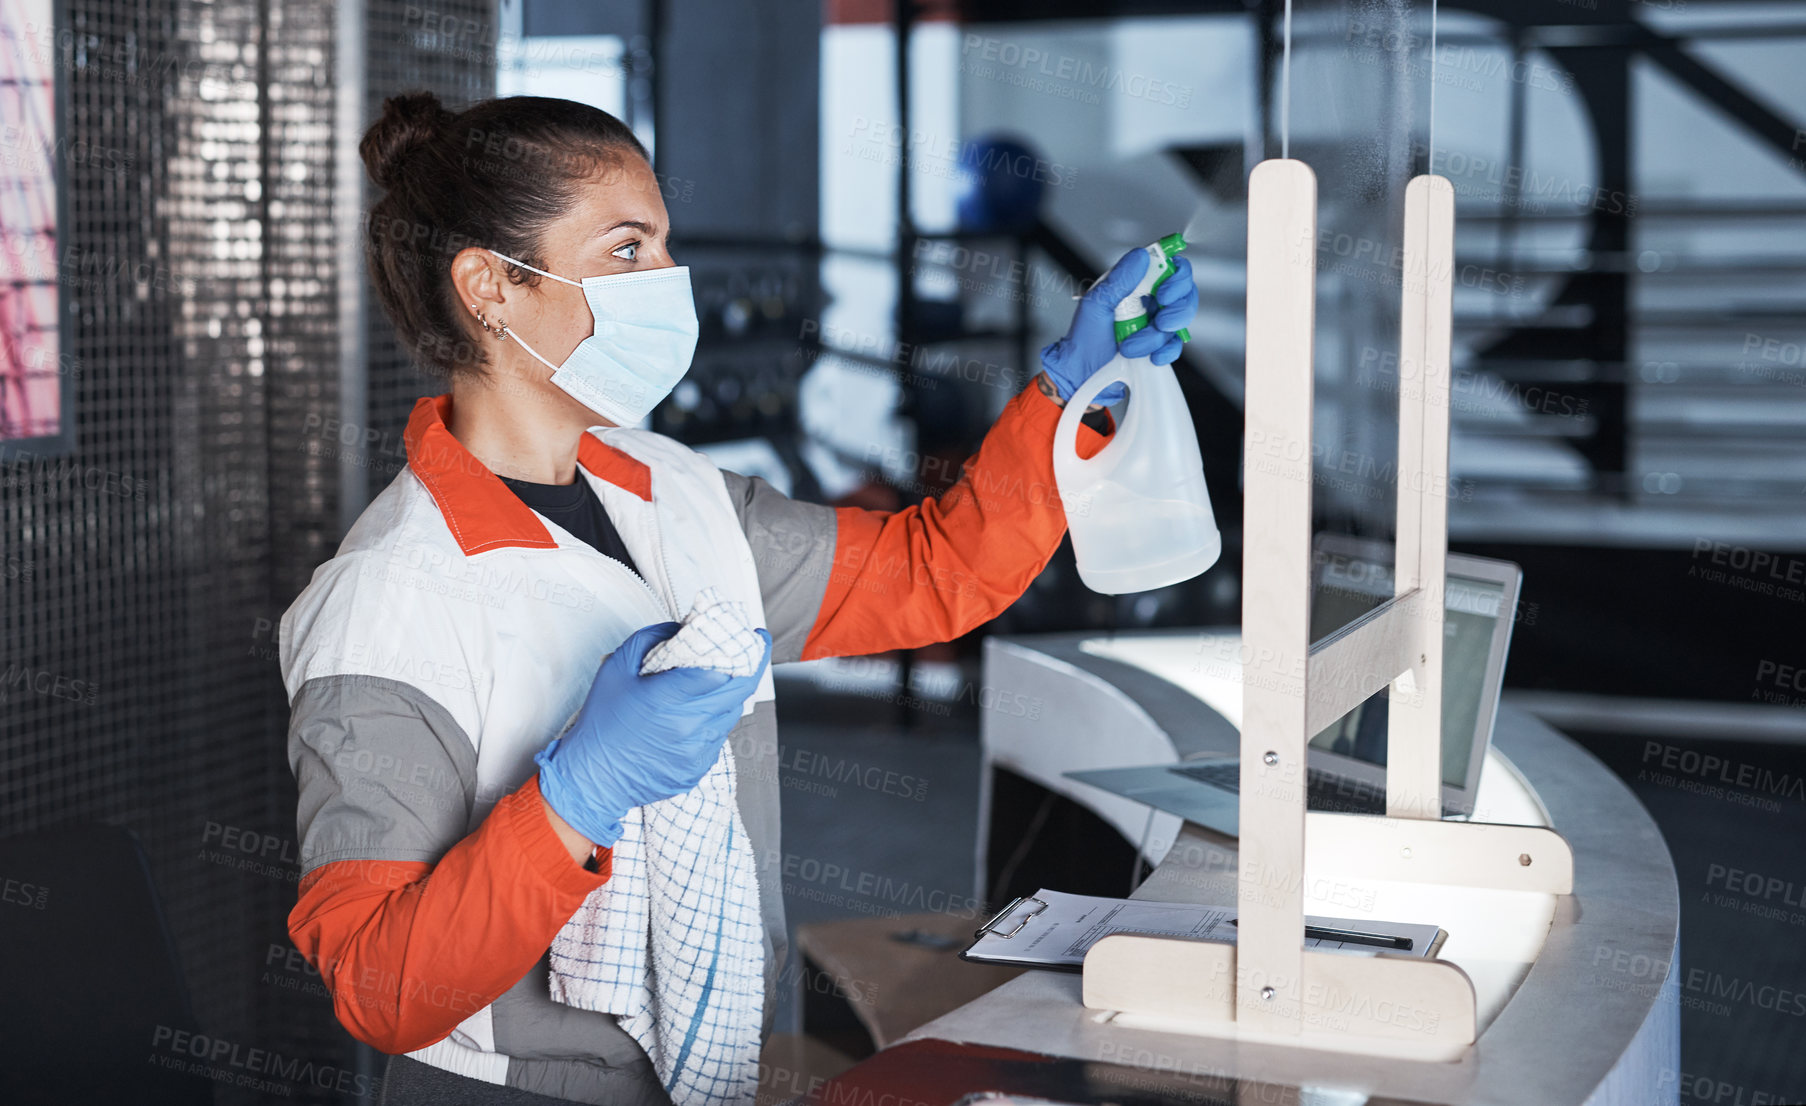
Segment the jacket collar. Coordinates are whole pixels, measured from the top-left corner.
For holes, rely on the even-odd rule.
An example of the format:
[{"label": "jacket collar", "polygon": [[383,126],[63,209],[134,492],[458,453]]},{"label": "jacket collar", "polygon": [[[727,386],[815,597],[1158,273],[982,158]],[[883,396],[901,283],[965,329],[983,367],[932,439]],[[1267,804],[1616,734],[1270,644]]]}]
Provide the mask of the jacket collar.
[{"label": "jacket collar", "polygon": [[[408,466],[426,486],[466,556],[500,547],[555,548],[557,544],[540,518],[450,433],[444,422],[451,409],[451,394],[419,398],[413,409],[404,436]],[[583,470],[651,502],[651,475],[647,465],[586,432],[579,441],[578,464]]]}]

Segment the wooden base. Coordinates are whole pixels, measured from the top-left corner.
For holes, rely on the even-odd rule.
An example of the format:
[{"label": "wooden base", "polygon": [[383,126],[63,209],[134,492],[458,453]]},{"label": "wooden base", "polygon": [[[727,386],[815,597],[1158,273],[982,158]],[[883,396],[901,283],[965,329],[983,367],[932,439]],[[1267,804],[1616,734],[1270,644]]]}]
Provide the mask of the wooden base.
[{"label": "wooden base", "polygon": [[[1100,940],[1087,952],[1083,972],[1083,1002],[1089,1008],[1116,1011],[1115,1023],[1151,1029],[1409,1059],[1445,1061],[1457,1058],[1475,1040],[1477,1015],[1473,985],[1465,973],[1451,962],[1380,953],[1369,956],[1303,949],[1299,980],[1262,978],[1252,969],[1238,979],[1236,946],[1220,942],[1116,933]],[[1305,870],[1339,876],[1558,894],[1573,892],[1573,860],[1570,845],[1556,831],[1539,827],[1314,812],[1307,814]]]},{"label": "wooden base", "polygon": [[[1237,979],[1235,946],[1224,942],[1115,933],[1098,940],[1085,955],[1082,986],[1085,1007],[1116,1012],[1114,1023],[1140,1028],[1444,1063],[1459,1058],[1476,1038],[1475,995],[1471,981],[1459,967],[1444,961],[1385,954],[1368,956],[1305,949],[1302,980]],[[1238,996],[1242,1007],[1297,1014],[1298,1036],[1255,1029],[1250,1021],[1237,1019]]]},{"label": "wooden base", "polygon": [[1568,842],[1552,829],[1517,825],[1414,819],[1311,811],[1306,816],[1305,871],[1335,873],[1338,878],[1360,878],[1570,895],[1573,885],[1573,855]]}]

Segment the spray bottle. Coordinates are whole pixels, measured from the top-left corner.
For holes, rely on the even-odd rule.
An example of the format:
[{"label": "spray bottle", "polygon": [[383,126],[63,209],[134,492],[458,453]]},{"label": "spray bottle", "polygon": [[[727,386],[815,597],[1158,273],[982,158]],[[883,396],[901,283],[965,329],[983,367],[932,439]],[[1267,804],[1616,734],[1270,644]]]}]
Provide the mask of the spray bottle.
[{"label": "spray bottle", "polygon": [[[1125,359],[1119,354],[1077,389],[1062,411],[1054,439],[1054,468],[1081,579],[1091,590],[1105,594],[1139,593],[1189,579],[1208,569],[1220,557],[1221,541],[1208,495],[1194,425],[1172,366],[1156,366],[1147,358]],[[1115,307],[1116,341],[1152,324],[1142,300],[1176,270],[1170,257],[1186,247],[1183,235],[1175,232],[1146,247],[1150,264],[1140,284]],[[1127,385],[1129,406],[1110,440],[1090,459],[1080,459],[1075,450],[1080,421],[1090,401],[1116,381]]]}]

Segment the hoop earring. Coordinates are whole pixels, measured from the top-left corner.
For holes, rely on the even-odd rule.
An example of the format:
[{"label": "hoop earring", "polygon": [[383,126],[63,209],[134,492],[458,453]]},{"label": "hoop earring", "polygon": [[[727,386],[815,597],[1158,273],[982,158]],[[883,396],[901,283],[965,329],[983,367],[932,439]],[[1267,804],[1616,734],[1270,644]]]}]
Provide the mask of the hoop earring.
[{"label": "hoop earring", "polygon": [[506,336],[506,324],[498,320],[496,324],[492,326],[482,311],[476,309],[476,304],[471,304],[472,309],[476,311],[476,319],[485,332],[501,336]]}]

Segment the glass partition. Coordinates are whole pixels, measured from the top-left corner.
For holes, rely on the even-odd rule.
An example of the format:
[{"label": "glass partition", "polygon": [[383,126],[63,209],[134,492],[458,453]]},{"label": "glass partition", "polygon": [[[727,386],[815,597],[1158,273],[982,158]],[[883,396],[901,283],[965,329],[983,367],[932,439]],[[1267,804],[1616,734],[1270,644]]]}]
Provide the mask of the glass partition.
[{"label": "glass partition", "polygon": [[[1400,299],[1407,280],[1420,286],[1425,274],[1406,273],[1403,257],[1403,207],[1407,182],[1425,169],[1431,102],[1430,4],[1404,0],[1380,0],[1356,4],[1305,0],[1293,4],[1289,82],[1283,58],[1273,64],[1268,157],[1280,154],[1284,120],[1290,118],[1289,155],[1311,166],[1319,187],[1317,240],[1294,245],[1315,252],[1317,266],[1313,430],[1313,516],[1319,534],[1362,538],[1367,554],[1359,561],[1346,560],[1320,540],[1314,550],[1313,640],[1319,640],[1384,600],[1367,578],[1374,565],[1390,565],[1396,525],[1398,406],[1401,387],[1413,396],[1415,366],[1400,363]],[[1283,43],[1283,26],[1274,27],[1275,44]]]}]

